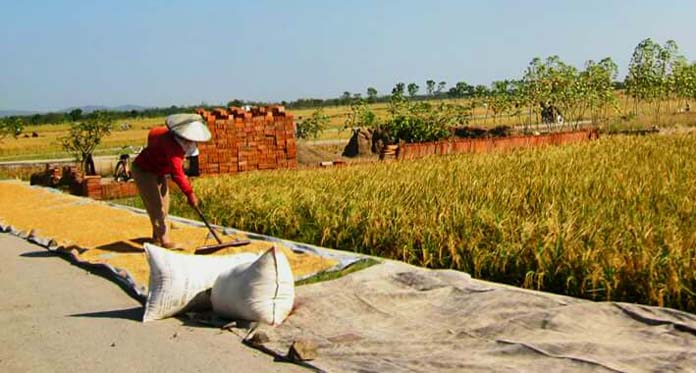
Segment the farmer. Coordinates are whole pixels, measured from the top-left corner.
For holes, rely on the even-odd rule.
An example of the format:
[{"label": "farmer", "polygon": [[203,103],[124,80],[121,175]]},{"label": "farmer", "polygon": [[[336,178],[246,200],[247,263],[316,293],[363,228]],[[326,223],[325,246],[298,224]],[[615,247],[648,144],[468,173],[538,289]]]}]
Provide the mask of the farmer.
[{"label": "farmer", "polygon": [[175,114],[166,117],[166,127],[157,127],[150,130],[147,145],[133,162],[132,172],[135,182],[152,224],[152,238],[154,244],[167,248],[179,248],[176,244],[172,242],[166,220],[169,208],[169,198],[168,185],[165,177],[168,173],[187,198],[188,204],[194,207],[198,207],[198,201],[190,183],[184,173],[183,166],[185,157],[198,155],[196,143],[210,140],[211,136],[210,132],[200,116],[196,114]]}]

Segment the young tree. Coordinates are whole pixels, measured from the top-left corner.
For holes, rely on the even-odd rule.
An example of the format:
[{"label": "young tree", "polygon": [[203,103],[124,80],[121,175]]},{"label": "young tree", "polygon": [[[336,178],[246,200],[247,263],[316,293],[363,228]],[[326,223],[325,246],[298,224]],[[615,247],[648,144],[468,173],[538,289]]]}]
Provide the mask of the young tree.
[{"label": "young tree", "polygon": [[427,80],[426,83],[426,91],[429,96],[433,96],[434,93],[436,88],[436,82],[433,80]]},{"label": "young tree", "polygon": [[598,125],[599,123],[608,119],[608,110],[616,104],[616,98],[614,91],[613,82],[618,74],[618,67],[611,58],[606,58],[597,63],[591,60],[587,61],[585,65],[585,70],[580,73],[580,80],[587,90],[585,100],[587,107],[590,111],[593,124]]},{"label": "young tree", "polygon": [[392,93],[390,97],[388,109],[389,113],[393,116],[401,115],[402,112],[407,111],[409,106],[408,101],[404,96],[404,83],[398,82],[392,90]]},{"label": "young tree", "polygon": [[474,87],[463,81],[459,81],[461,82],[457,82],[456,87],[457,96],[460,97],[464,97],[471,96],[473,93]]},{"label": "young tree", "polygon": [[526,125],[531,125],[533,121],[532,116],[540,113],[540,103],[546,104],[550,98],[550,88],[549,84],[546,80],[547,75],[546,66],[539,57],[535,57],[529,64],[520,83],[520,95],[518,105],[527,107],[528,113],[528,120]]},{"label": "young tree", "polygon": [[444,81],[440,81],[437,86],[435,93],[438,97],[440,95],[444,92],[447,83]]},{"label": "young tree", "polygon": [[640,42],[634,50],[629,67],[629,71],[625,80],[628,95],[634,100],[634,111],[637,115],[640,102],[646,102],[652,109],[655,120],[655,124],[659,123],[659,119],[662,101],[670,95],[670,83],[673,70],[678,69],[680,58],[677,44],[671,40],[667,41],[663,47],[649,38]]},{"label": "young tree", "polygon": [[492,112],[494,124],[499,117],[510,109],[513,103],[511,81],[505,80],[503,81],[495,81],[492,83],[492,87],[486,100],[487,106],[486,117],[489,109]]},{"label": "young tree", "polygon": [[484,97],[489,96],[490,92],[487,86],[480,84],[475,86],[473,92],[474,96],[481,98]]},{"label": "young tree", "polygon": [[76,122],[74,121],[78,121],[81,119],[83,111],[79,108],[76,108],[68,113],[68,115],[71,121]]},{"label": "young tree", "polygon": [[227,102],[227,106],[230,107],[243,107],[245,104],[246,103],[242,100],[238,99],[234,99],[232,100]]},{"label": "young tree", "polygon": [[375,128],[378,124],[376,115],[370,108],[363,99],[354,101],[351,105],[350,112],[348,113],[344,122],[344,129],[361,127],[368,128]]},{"label": "young tree", "polygon": [[484,85],[478,85],[472,88],[472,98],[470,101],[470,106],[472,114],[478,106],[482,106],[486,109],[483,121],[484,125],[488,116],[488,110],[489,112],[488,104],[486,100],[490,93],[488,88]]},{"label": "young tree", "polygon": [[678,99],[683,100],[684,108],[690,107],[689,101],[696,99],[696,63],[689,64],[685,59],[681,59],[675,66],[673,73],[672,84],[674,94]]},{"label": "young tree", "polygon": [[86,121],[72,122],[68,135],[61,139],[63,148],[67,151],[74,154],[83,166],[83,170],[86,175],[94,175],[96,174],[92,155],[97,146],[101,143],[102,138],[110,134],[113,126],[113,121],[110,115],[106,112],[93,112]]},{"label": "young tree", "polygon": [[451,87],[447,92],[447,96],[450,98],[455,98],[460,97],[459,91],[458,91],[456,87]]},{"label": "young tree", "polygon": [[348,91],[344,91],[341,97],[340,98],[341,103],[344,104],[349,104],[351,100],[351,93]]},{"label": "young tree", "polygon": [[403,96],[404,94],[405,88],[405,84],[402,82],[398,82],[392,90],[392,95],[397,94]]},{"label": "young tree", "polygon": [[558,56],[552,56],[546,60],[546,74],[545,79],[548,83],[550,91],[547,109],[548,124],[558,124],[560,119],[566,118],[577,123],[581,120],[581,108],[586,91],[586,86],[580,81],[578,69],[561,61]]},{"label": "young tree", "polygon": [[367,90],[367,101],[371,103],[376,101],[377,95],[378,95],[378,91],[374,88],[372,87],[368,87]]},{"label": "young tree", "polygon": [[419,90],[420,87],[415,83],[409,83],[407,87],[408,92],[410,97],[413,98],[414,98]]},{"label": "young tree", "polygon": [[296,128],[296,136],[301,139],[306,139],[311,138],[315,139],[325,130],[329,123],[329,118],[324,112],[321,108],[314,111],[309,118],[297,123]]},{"label": "young tree", "polygon": [[463,81],[461,81],[456,83],[456,85],[448,90],[448,96],[452,98],[459,98],[468,96],[473,93],[473,87]]}]

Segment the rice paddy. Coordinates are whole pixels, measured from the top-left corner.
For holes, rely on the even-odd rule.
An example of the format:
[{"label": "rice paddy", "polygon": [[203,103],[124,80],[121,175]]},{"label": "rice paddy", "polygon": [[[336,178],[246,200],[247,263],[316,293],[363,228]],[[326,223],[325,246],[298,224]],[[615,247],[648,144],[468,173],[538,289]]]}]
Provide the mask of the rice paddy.
[{"label": "rice paddy", "polygon": [[[453,268],[468,272],[477,278],[597,300],[629,301],[696,311],[696,153],[696,137],[688,133],[642,137],[614,136],[583,144],[495,154],[450,156],[403,162],[371,164],[337,169],[261,172],[195,180],[194,186],[207,216],[219,224],[338,249],[372,254],[433,268]],[[172,213],[194,217],[180,195],[173,200]]]}]

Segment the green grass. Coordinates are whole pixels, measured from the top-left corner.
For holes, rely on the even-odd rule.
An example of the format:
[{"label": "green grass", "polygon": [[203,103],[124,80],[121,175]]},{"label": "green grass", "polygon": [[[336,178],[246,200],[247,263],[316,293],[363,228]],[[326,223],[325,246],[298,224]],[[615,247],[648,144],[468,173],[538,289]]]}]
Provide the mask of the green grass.
[{"label": "green grass", "polygon": [[45,170],[45,165],[37,165],[39,166],[28,167],[14,168],[0,167],[0,180],[14,179],[26,181],[29,181],[32,173],[39,172]]},{"label": "green grass", "polygon": [[305,279],[296,282],[295,285],[299,286],[322,282],[333,280],[340,278],[352,273],[368,268],[372,266],[380,263],[380,261],[370,258],[367,258],[359,260],[347,267],[341,270],[337,271],[327,271],[321,272],[315,275]]},{"label": "green grass", "polygon": [[141,199],[138,195],[134,197],[129,197],[117,199],[109,200],[108,202],[112,203],[129,207],[133,207],[143,209],[145,208]]}]

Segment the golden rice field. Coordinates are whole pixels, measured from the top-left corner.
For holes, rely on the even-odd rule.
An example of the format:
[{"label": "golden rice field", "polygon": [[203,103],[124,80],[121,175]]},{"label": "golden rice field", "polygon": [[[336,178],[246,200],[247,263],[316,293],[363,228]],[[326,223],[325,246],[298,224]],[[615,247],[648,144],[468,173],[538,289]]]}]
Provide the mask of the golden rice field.
[{"label": "golden rice field", "polygon": [[[455,156],[331,169],[261,172],[195,180],[194,187],[204,203],[204,211],[215,223],[319,245],[387,257],[434,268],[453,268],[466,271],[478,278],[598,300],[617,300],[667,306],[696,312],[696,135],[677,134],[642,137],[611,136],[585,144],[496,154]],[[195,217],[178,193],[172,204],[174,214]]]}]

